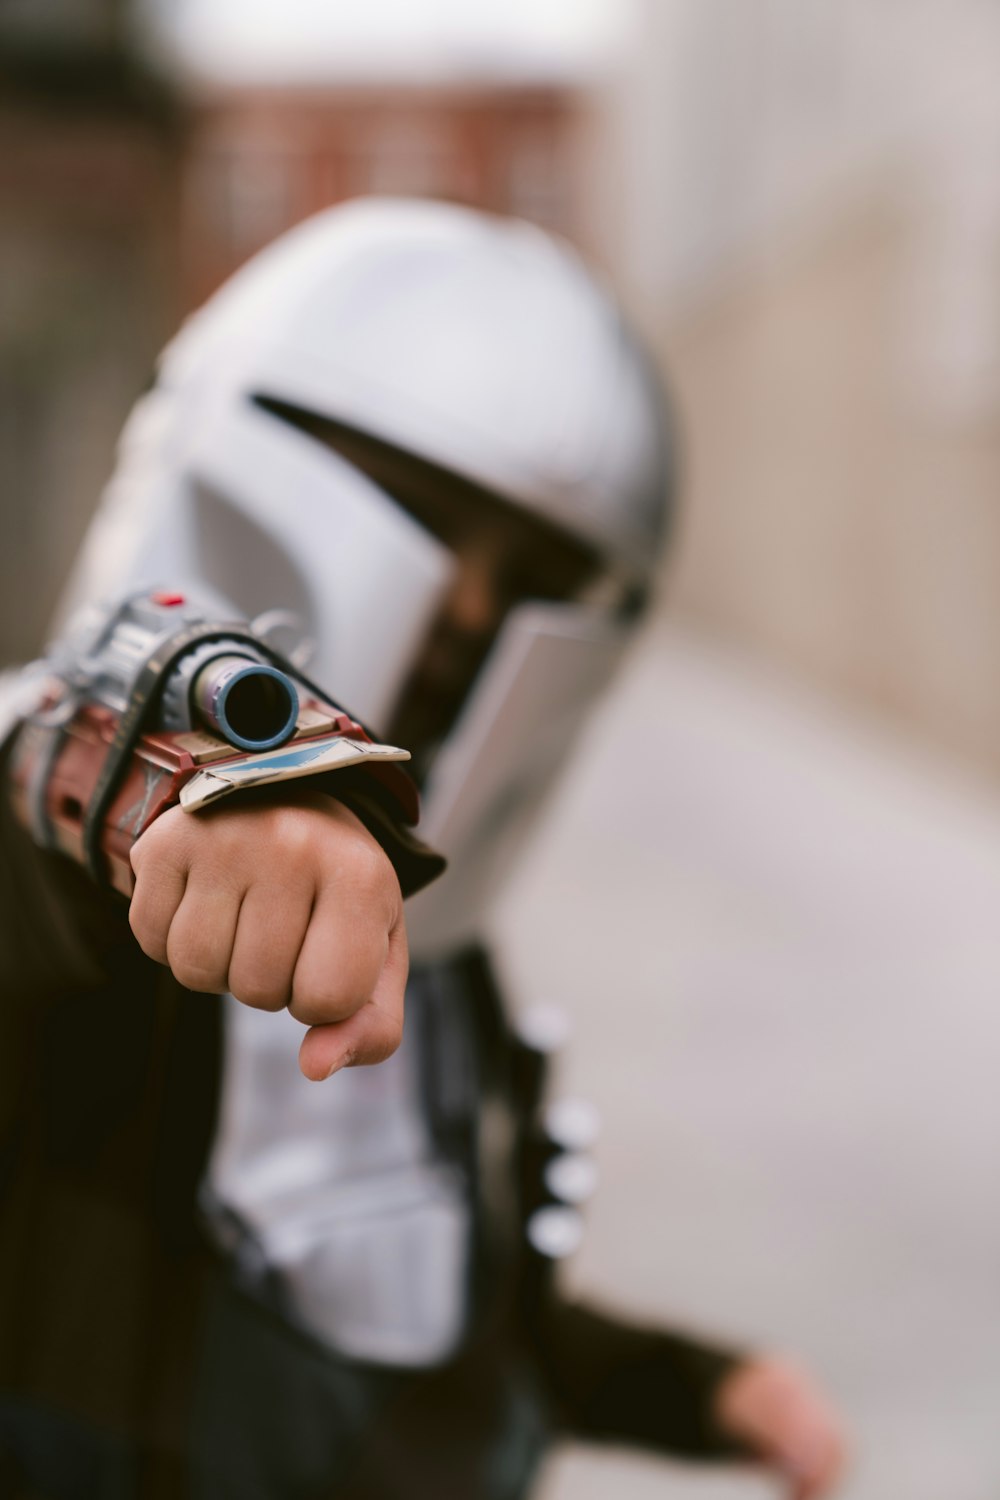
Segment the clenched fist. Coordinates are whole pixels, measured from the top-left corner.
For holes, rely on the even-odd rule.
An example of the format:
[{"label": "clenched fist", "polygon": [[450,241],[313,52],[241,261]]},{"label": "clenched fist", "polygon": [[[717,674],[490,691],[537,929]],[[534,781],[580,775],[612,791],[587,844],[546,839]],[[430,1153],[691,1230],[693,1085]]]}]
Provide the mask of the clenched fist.
[{"label": "clenched fist", "polygon": [[381,1062],[395,1051],[401,1038],[408,958],[400,888],[394,870],[380,846],[351,812],[321,792],[303,791],[283,802],[236,801],[193,815],[175,807],[158,818],[132,848],[131,858],[136,881],[128,919],[141,948],[151,958],[169,966],[177,980],[189,989],[213,993],[230,992],[242,1003],[270,1011],[286,1007],[307,1029],[298,1062],[305,1077],[319,1081],[344,1066]]}]

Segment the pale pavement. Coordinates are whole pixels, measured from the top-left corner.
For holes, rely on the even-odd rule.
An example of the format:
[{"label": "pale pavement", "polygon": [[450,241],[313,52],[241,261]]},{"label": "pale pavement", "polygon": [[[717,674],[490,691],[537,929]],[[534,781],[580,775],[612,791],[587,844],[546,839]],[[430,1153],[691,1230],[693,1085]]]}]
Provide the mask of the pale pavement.
[{"label": "pale pavement", "polygon": [[[1000,799],[939,763],[723,649],[679,633],[661,617],[649,629],[599,724],[594,724],[542,837],[498,912],[508,980],[521,1000],[558,1000],[573,1010],[578,1030],[561,1069],[565,1088],[595,1098],[605,1116],[599,1189],[572,1281],[624,1308],[797,1352],[842,1404],[855,1436],[856,1457],[845,1500],[996,1500],[1000,1487]],[[575,1448],[555,1457],[541,1490],[545,1500],[754,1500],[777,1492],[759,1479],[670,1467],[657,1461]]]}]

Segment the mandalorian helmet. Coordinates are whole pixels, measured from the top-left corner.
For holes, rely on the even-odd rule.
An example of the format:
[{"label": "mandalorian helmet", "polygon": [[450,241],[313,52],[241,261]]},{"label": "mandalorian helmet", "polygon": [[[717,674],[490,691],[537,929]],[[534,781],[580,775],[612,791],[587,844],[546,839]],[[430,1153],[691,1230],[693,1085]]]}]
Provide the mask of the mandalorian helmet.
[{"label": "mandalorian helmet", "polygon": [[408,472],[453,481],[450,505],[499,505],[592,562],[596,581],[578,597],[514,598],[428,762],[421,830],[450,856],[451,872],[413,905],[409,926],[418,955],[445,950],[473,934],[494,878],[519,842],[593,700],[607,681],[628,637],[664,538],[672,469],[662,393],[615,306],[569,247],[532,226],[441,203],[372,199],[333,208],[299,226],[249,263],[187,324],[162,356],[155,385],[138,403],[121,438],[119,461],[62,608],[149,585],[183,589],[224,618],[232,612],[278,627],[291,620],[310,647],[309,674],[379,733],[390,730],[460,565],[447,539],[390,477]]}]

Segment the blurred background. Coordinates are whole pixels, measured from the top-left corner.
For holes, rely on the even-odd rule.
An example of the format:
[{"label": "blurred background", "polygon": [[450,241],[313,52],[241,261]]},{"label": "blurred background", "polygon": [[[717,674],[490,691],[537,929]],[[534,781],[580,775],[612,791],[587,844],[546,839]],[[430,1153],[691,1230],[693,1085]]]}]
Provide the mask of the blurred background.
[{"label": "blurred background", "polygon": [[[993,1500],[1000,1480],[1000,1091],[997,1087],[1000,869],[1000,313],[1000,4],[992,0],[455,0],[369,0],[365,7],[283,0],[4,0],[0,23],[0,666],[33,655],[112,461],[116,433],[175,325],[253,252],[310,212],[361,192],[436,196],[523,215],[566,234],[606,271],[660,357],[681,413],[686,501],[659,607],[495,920],[506,971],[518,997],[563,1003],[578,1021],[563,1083],[598,1100],[605,1118],[603,1182],[573,1279],[622,1307],[797,1352],[827,1383],[856,1431],[850,1500]],[[607,1496],[750,1500],[772,1493],[761,1481],[567,1449],[548,1467],[544,1500]]]}]

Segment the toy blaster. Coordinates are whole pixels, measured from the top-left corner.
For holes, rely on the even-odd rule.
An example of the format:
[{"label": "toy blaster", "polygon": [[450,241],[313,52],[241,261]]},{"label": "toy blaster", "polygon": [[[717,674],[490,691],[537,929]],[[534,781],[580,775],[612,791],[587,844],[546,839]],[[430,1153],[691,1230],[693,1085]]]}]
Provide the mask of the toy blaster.
[{"label": "toy blaster", "polygon": [[134,883],[129,858],[131,846],[160,813],[177,804],[192,813],[238,790],[361,767],[366,787],[395,823],[414,825],[420,812],[414,784],[398,763],[410,759],[406,749],[373,742],[362,726],[269,646],[246,622],[212,622],[180,594],[160,592],[135,596],[114,607],[88,610],[42,664],[40,700],[17,734],[11,767],[15,811],[40,846],[60,851],[86,866],[94,877],[130,897]]}]

